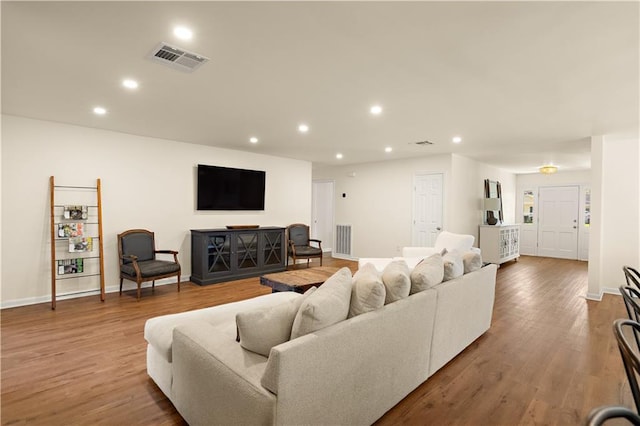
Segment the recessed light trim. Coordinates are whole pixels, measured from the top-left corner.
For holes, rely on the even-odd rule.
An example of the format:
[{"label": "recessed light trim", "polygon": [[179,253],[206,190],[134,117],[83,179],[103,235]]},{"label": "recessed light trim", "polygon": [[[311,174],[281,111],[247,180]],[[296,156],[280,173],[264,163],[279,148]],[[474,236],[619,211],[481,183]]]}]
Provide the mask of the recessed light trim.
[{"label": "recessed light trim", "polygon": [[93,108],[93,110],[94,114],[99,115],[104,115],[108,112],[107,111],[104,107],[97,106]]},{"label": "recessed light trim", "polygon": [[179,26],[174,28],[173,32],[176,37],[183,40],[188,40],[192,39],[193,35],[193,31],[188,28],[183,26]]},{"label": "recessed light trim", "polygon": [[385,147],[384,151],[387,153],[391,153],[393,150],[393,148],[391,147]]},{"label": "recessed light trim", "polygon": [[462,142],[462,138],[459,136],[455,136],[452,138],[452,142],[457,144]]},{"label": "recessed light trim", "polygon": [[249,140],[250,143],[255,144],[259,142],[257,141],[259,141],[257,137],[250,137]]},{"label": "recessed light trim", "polygon": [[336,155],[336,159],[341,159],[343,158],[343,154],[341,153],[337,153]]},{"label": "recessed light trim", "polygon": [[302,133],[307,133],[309,130],[309,126],[307,124],[301,123],[298,127],[298,131]]},{"label": "recessed light trim", "polygon": [[122,82],[122,86],[129,89],[136,89],[140,86],[139,85],[137,81],[132,79],[124,79]]},{"label": "recessed light trim", "polygon": [[370,107],[370,113],[373,115],[379,115],[381,114],[383,110],[382,106],[378,105],[374,105]]}]

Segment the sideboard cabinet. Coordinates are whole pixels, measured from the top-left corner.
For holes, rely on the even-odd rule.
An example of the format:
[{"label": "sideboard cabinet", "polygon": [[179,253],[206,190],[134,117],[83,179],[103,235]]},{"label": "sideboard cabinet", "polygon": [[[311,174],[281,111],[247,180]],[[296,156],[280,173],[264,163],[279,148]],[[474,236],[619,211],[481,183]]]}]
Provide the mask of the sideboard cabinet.
[{"label": "sideboard cabinet", "polygon": [[520,256],[519,249],[520,225],[480,225],[480,246],[482,258],[484,262],[493,263],[498,265],[508,261],[516,259]]},{"label": "sideboard cabinet", "polygon": [[191,274],[190,281],[200,285],[204,285],[262,275],[262,274],[286,270],[285,262],[286,258],[285,228],[277,227],[261,227],[246,229],[217,229],[191,230]]}]

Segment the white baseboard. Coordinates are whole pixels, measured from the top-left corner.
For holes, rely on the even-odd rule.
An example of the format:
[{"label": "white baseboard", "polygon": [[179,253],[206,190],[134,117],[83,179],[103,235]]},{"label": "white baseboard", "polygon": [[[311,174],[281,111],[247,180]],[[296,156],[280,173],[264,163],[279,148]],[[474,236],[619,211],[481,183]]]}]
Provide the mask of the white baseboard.
[{"label": "white baseboard", "polygon": [[589,293],[589,291],[586,295],[586,299],[589,300],[598,301],[598,302],[602,300],[603,292],[601,291],[598,293]]},{"label": "white baseboard", "polygon": [[[46,295],[44,296],[40,296],[28,298],[10,300],[6,301],[0,301],[0,310],[2,309],[18,307],[51,302],[51,295]],[[57,301],[83,297],[98,296],[101,292],[98,290],[87,290],[89,291],[75,292],[64,294],[57,294]],[[123,283],[123,291],[129,291],[137,289],[137,285],[131,281],[125,280]],[[156,281],[156,286],[172,284],[176,283],[175,278],[167,278]],[[119,292],[119,282],[118,285],[105,287],[105,293],[110,293]],[[142,288],[149,288],[153,284],[150,282],[142,283]],[[181,276],[181,282],[189,281],[189,276]]]}]

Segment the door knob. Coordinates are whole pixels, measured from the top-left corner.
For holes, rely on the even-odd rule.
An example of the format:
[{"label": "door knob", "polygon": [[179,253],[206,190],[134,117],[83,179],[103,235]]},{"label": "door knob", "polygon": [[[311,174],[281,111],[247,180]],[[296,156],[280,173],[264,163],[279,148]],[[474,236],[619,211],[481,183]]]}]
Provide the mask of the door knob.
[{"label": "door knob", "polygon": [[573,226],[573,229],[577,229],[577,226]]},{"label": "door knob", "polygon": [[441,229],[441,227],[436,227],[436,230],[440,231]]}]

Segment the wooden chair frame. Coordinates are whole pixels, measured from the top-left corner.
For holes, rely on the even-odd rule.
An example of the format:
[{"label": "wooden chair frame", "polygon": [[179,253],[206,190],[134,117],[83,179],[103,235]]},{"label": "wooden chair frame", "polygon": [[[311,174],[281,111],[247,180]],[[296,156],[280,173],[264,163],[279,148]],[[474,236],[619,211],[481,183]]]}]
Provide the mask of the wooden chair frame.
[{"label": "wooden chair frame", "polygon": [[637,373],[640,373],[640,361],[638,352],[638,348],[634,349],[629,342],[626,337],[623,330],[625,328],[631,328],[636,336],[640,331],[640,323],[634,321],[629,319],[619,319],[614,321],[613,328],[614,334],[616,338],[621,355],[624,367],[632,393],[637,411],[640,407],[640,390]]},{"label": "wooden chair frame", "polygon": [[640,272],[634,268],[629,266],[623,266],[623,272],[624,272],[628,287],[629,286],[635,285],[636,289],[640,290]]},{"label": "wooden chair frame", "polygon": [[307,259],[307,267],[309,267],[309,263],[310,259],[315,258],[320,258],[320,267],[322,264],[323,254],[321,244],[321,240],[309,238],[309,245],[310,247],[312,242],[317,244],[320,250],[320,254],[307,255],[301,255],[296,253],[295,245],[289,237],[290,228],[297,227],[304,227],[307,231],[307,235],[310,235],[309,230],[309,226],[305,224],[299,223],[289,225],[286,229],[287,249],[287,267],[290,256],[293,260],[293,264],[295,268],[297,259]]},{"label": "wooden chair frame", "polygon": [[[155,280],[176,276],[177,276],[178,291],[180,291],[180,284],[181,268],[177,256],[179,251],[167,250],[155,250],[155,238],[154,233],[145,229],[134,229],[123,232],[117,235],[118,241],[118,248],[120,272],[120,295],[122,294],[123,280],[126,279],[137,283],[137,299],[140,300],[141,294],[141,286],[143,282],[152,281],[152,293],[155,289]],[[139,259],[134,255],[123,255],[122,250],[122,239],[128,235],[138,233],[146,234],[151,237],[154,249],[154,260],[156,254],[168,254],[173,255],[174,261],[178,266],[178,271],[165,274],[156,275],[148,277],[143,277],[137,260]],[[131,261],[133,267],[136,273],[136,277],[135,278],[121,271],[124,264],[125,259]]]}]

